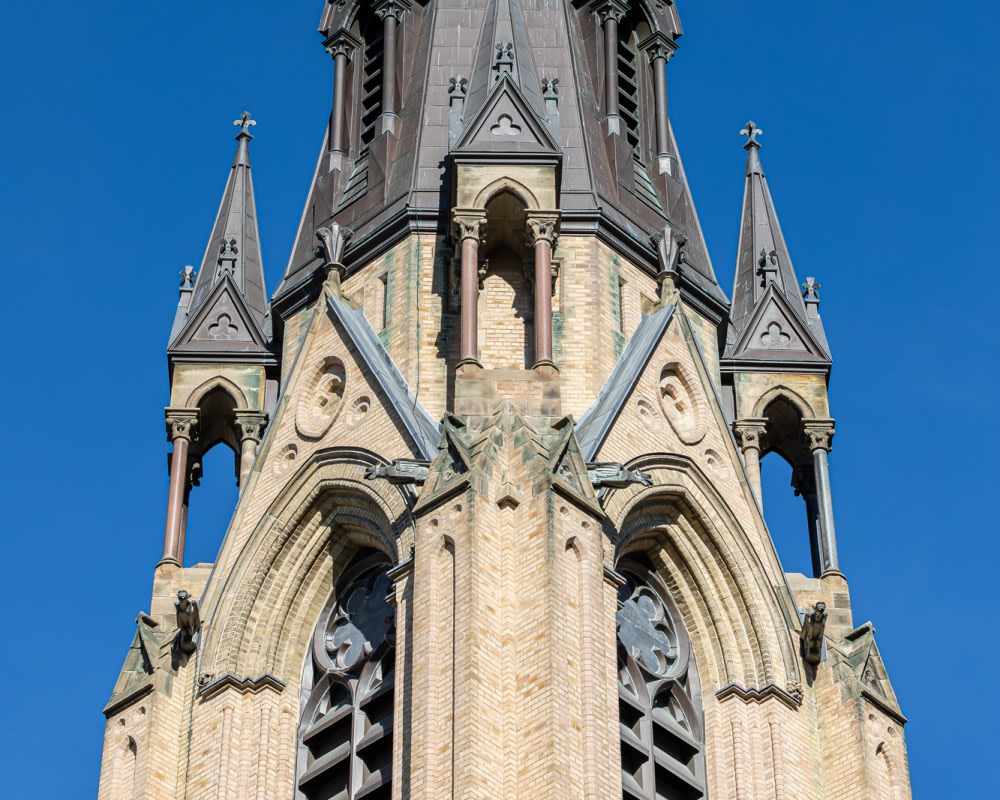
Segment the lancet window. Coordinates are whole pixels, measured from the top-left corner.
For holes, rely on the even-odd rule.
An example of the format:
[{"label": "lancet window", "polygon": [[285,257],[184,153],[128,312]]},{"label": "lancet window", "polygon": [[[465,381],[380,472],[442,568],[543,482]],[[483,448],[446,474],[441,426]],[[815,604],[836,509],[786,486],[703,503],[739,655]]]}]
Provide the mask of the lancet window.
[{"label": "lancet window", "polygon": [[620,730],[623,800],[691,800],[707,797],[704,754],[704,734],[699,680],[689,638],[681,618],[666,589],[649,565],[641,560],[626,560],[617,568],[626,581],[619,591],[619,610],[617,614]]},{"label": "lancet window", "polygon": [[352,800],[363,797],[373,800],[386,800],[392,796],[392,743],[395,675],[395,609],[387,599],[391,590],[390,563],[384,555],[367,551],[357,556],[338,582],[323,611],[312,639],[311,654],[304,673],[302,714],[299,732],[297,800]]}]

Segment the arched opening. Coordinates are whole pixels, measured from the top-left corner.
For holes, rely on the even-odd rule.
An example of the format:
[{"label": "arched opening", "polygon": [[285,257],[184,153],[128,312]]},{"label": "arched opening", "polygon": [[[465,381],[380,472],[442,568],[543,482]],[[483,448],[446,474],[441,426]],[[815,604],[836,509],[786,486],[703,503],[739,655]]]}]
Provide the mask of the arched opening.
[{"label": "arched opening", "polygon": [[642,11],[636,3],[630,10],[618,26],[618,72],[617,77],[619,112],[622,122],[622,132],[633,150],[636,160],[648,164],[649,138],[644,128],[645,119],[650,116],[653,105],[649,65],[638,45],[650,35],[651,29]]},{"label": "arched opening", "polygon": [[[761,490],[766,521],[786,571],[808,573],[811,566],[814,576],[822,573],[817,532],[818,510],[812,457],[804,438],[802,413],[791,400],[779,395],[765,407],[763,416],[766,421],[766,435],[761,457]],[[805,515],[807,536],[803,536],[803,511]]]},{"label": "arched opening", "polygon": [[214,561],[237,502],[240,464],[240,444],[236,422],[237,400],[228,389],[216,385],[198,399],[199,417],[198,439],[193,445],[189,461],[189,483],[186,506],[186,528],[184,561],[190,564]]},{"label": "arched opening", "polygon": [[480,358],[485,367],[493,369],[529,369],[534,363],[534,305],[531,278],[534,263],[526,264],[525,234],[526,230],[526,206],[513,192],[501,191],[486,204],[487,232],[484,252],[487,268],[483,278],[481,300],[479,304]]},{"label": "arched opening", "polygon": [[689,637],[682,618],[669,593],[645,554],[633,553],[620,560],[617,569],[626,581],[620,588],[617,619],[620,733],[623,798],[643,800],[693,800],[707,796],[704,750],[704,728],[700,683]]},{"label": "arched opening", "polygon": [[298,740],[297,800],[353,800],[361,797],[386,800],[392,796],[392,739],[395,681],[395,609],[386,599],[392,586],[388,573],[393,564],[385,554],[365,547],[359,551],[342,574],[320,616],[304,671],[302,710]]}]

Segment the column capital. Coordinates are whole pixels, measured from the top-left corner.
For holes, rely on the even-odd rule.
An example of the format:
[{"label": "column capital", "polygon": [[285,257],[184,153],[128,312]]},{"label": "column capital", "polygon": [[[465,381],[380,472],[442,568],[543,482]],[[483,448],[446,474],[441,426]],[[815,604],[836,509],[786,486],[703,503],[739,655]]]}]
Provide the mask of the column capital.
[{"label": "column capital", "polygon": [[486,233],[486,215],[485,210],[477,209],[465,209],[455,208],[452,213],[453,237],[457,243],[467,239],[473,239],[479,242],[484,242]]},{"label": "column capital", "polygon": [[362,44],[355,36],[345,29],[341,29],[324,40],[323,44],[326,51],[331,57],[335,59],[339,56],[345,56],[349,62],[355,50],[359,50]]},{"label": "column capital", "polygon": [[766,432],[767,419],[763,418],[748,418],[734,421],[732,427],[741,451],[745,452],[750,449],[761,450]]},{"label": "column capital", "polygon": [[196,408],[166,407],[165,412],[165,419],[169,443],[181,439],[189,441],[197,439],[197,429],[199,421],[200,410]]},{"label": "column capital", "polygon": [[526,223],[526,237],[528,246],[533,246],[539,241],[547,241],[555,249],[558,238],[561,215],[559,211],[528,211]]},{"label": "column capital", "polygon": [[252,441],[258,444],[261,440],[268,421],[268,415],[260,411],[254,411],[238,410],[235,412],[236,420],[236,431],[242,442]]},{"label": "column capital", "polygon": [[380,20],[384,20],[388,17],[392,17],[398,22],[401,18],[403,13],[411,8],[411,3],[407,0],[381,0],[374,4],[374,11]]},{"label": "column capital", "polygon": [[609,18],[614,19],[615,23],[620,23],[623,18],[628,11],[629,7],[627,0],[595,0],[590,7],[593,12],[598,14],[602,25],[606,23]]},{"label": "column capital", "polygon": [[819,420],[804,420],[803,425],[803,431],[808,449],[812,452],[819,450],[829,452],[832,447],[832,442],[835,431],[835,419],[821,419]]},{"label": "column capital", "polygon": [[656,31],[638,44],[638,50],[645,52],[651,63],[659,59],[663,59],[666,63],[670,60],[678,48],[678,45],[668,36],[660,31]]}]

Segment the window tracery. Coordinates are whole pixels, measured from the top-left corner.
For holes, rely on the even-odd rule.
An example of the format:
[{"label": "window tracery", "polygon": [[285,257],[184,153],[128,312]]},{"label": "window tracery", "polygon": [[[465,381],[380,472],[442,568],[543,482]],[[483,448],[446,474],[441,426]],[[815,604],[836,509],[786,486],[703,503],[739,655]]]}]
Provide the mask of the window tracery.
[{"label": "window tracery", "polygon": [[688,636],[682,620],[662,584],[649,567],[637,561],[629,560],[618,565],[626,583],[619,589],[618,634],[619,704],[623,797],[641,800],[691,800],[705,797],[704,732],[701,709],[700,686]]},{"label": "window tracery", "polygon": [[387,571],[393,566],[383,554],[360,555],[344,573],[324,609],[312,640],[311,654],[303,682],[303,703],[299,735],[299,765],[296,797],[300,800],[354,800],[361,797],[381,800],[391,798],[393,717],[395,678],[395,609],[387,599],[393,585]]}]

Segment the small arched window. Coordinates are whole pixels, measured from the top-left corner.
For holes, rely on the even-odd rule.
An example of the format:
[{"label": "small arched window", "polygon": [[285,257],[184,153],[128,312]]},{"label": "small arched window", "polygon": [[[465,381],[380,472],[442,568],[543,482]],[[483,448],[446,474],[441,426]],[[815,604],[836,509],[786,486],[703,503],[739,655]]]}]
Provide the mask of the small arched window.
[{"label": "small arched window", "polygon": [[384,555],[368,550],[358,555],[339,580],[322,613],[313,637],[303,682],[303,701],[299,737],[297,795],[298,800],[351,800],[362,797],[380,800],[391,798],[393,716],[395,679],[395,610],[387,599],[392,586],[388,573],[392,565]]},{"label": "small arched window", "polygon": [[619,610],[617,614],[620,730],[623,798],[641,800],[690,800],[707,797],[704,752],[704,731],[699,680],[689,638],[681,618],[662,582],[645,558],[637,557],[621,561],[617,569],[626,581],[619,591]]}]

